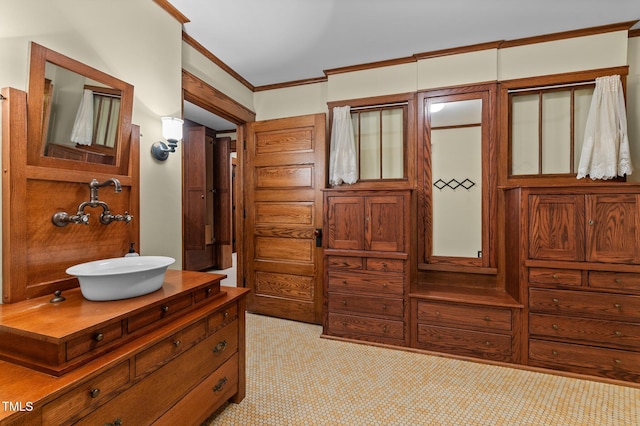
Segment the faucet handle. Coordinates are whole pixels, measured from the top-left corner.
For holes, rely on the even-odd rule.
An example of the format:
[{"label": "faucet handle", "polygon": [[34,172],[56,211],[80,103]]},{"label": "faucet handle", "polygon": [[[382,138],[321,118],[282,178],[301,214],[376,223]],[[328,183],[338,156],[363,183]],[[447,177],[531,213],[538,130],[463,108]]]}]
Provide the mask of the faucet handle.
[{"label": "faucet handle", "polygon": [[123,220],[127,223],[129,223],[133,220],[133,216],[127,211],[125,211],[123,216]]},{"label": "faucet handle", "polygon": [[89,215],[91,214],[87,214],[83,213],[78,215],[78,222],[76,223],[80,223],[85,225],[89,225]]}]

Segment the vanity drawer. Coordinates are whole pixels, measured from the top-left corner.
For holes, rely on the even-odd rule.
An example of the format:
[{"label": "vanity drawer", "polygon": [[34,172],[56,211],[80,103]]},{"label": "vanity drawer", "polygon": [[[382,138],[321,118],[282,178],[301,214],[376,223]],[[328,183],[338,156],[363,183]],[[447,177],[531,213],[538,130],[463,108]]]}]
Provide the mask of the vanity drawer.
[{"label": "vanity drawer", "polygon": [[488,329],[506,331],[510,331],[512,327],[512,319],[511,310],[492,307],[463,305],[428,301],[418,301],[417,308],[417,315],[418,321],[436,325],[451,325],[460,327]]},{"label": "vanity drawer", "polygon": [[341,314],[329,313],[328,318],[328,327],[332,334],[340,335],[345,337],[360,338],[366,339],[367,336],[374,340],[385,339],[404,340],[404,325],[402,321],[389,320]]},{"label": "vanity drawer", "polygon": [[128,332],[130,333],[135,331],[155,322],[176,314],[182,311],[185,311],[192,306],[192,296],[190,293],[167,301],[161,305],[156,305],[129,318],[128,323]]},{"label": "vanity drawer", "polygon": [[529,306],[532,311],[554,313],[560,313],[568,315],[585,316],[599,316],[612,318],[617,320],[627,318],[633,320],[637,319],[640,311],[640,296],[634,296],[583,291],[559,290],[542,289],[532,288],[529,292]]},{"label": "vanity drawer", "polygon": [[403,318],[404,308],[403,299],[397,299],[374,297],[331,292],[328,297],[328,306],[329,312],[340,312],[347,313],[371,315],[384,318],[389,317],[394,317],[399,319]]},{"label": "vanity drawer", "polygon": [[531,339],[529,343],[529,364],[533,366],[545,367],[579,373],[602,376],[615,379],[636,382],[640,381],[640,353],[620,350],[600,348],[582,345],[546,341]]},{"label": "vanity drawer", "polygon": [[580,286],[582,283],[582,271],[578,270],[543,268],[529,268],[529,282],[533,283],[557,285]]},{"label": "vanity drawer", "polygon": [[199,303],[205,300],[210,299],[214,299],[222,295],[220,291],[220,287],[219,282],[215,283],[199,289],[194,292],[194,302]]},{"label": "vanity drawer", "polygon": [[397,295],[402,296],[404,293],[404,280],[402,276],[388,276],[375,274],[355,273],[330,273],[329,276],[328,290],[341,292],[367,294],[386,295]]},{"label": "vanity drawer", "polygon": [[206,323],[204,319],[176,333],[170,337],[141,352],[135,356],[135,376],[138,377],[166,363],[173,358],[194,346],[197,342],[205,337],[206,331]]},{"label": "vanity drawer", "polygon": [[558,339],[568,339],[588,344],[595,344],[627,348],[640,348],[640,324],[623,322],[560,316],[532,313],[529,317],[529,334]]},{"label": "vanity drawer", "polygon": [[215,332],[222,327],[230,323],[238,318],[238,308],[237,304],[233,304],[228,306],[224,309],[217,312],[213,314],[208,317],[208,329],[209,333]]},{"label": "vanity drawer", "polygon": [[129,382],[129,362],[125,361],[87,381],[49,403],[44,406],[42,412],[43,425],[58,425],[69,424],[74,420],[76,420],[84,414],[107,401],[114,392],[122,389]]},{"label": "vanity drawer", "polygon": [[123,325],[120,321],[97,329],[70,340],[66,344],[66,360],[69,361],[77,357],[85,354],[93,350],[106,345],[121,338],[123,335]]},{"label": "vanity drawer", "polygon": [[589,273],[589,286],[593,288],[599,288],[630,291],[640,291],[640,274],[630,273],[602,272],[593,271]]},{"label": "vanity drawer", "polygon": [[397,259],[371,258],[366,258],[366,268],[368,271],[387,272],[392,272],[403,273],[404,269],[405,261]]},{"label": "vanity drawer", "polygon": [[327,266],[330,270],[333,269],[361,270],[363,269],[363,259],[360,257],[338,256],[327,256]]},{"label": "vanity drawer", "polygon": [[183,424],[185,419],[194,418],[206,418],[225,402],[238,392],[238,357],[236,354],[217,370],[204,380],[195,388],[189,393],[187,397],[182,399],[167,413],[152,424],[156,426],[164,425],[171,426]]},{"label": "vanity drawer", "polygon": [[422,349],[490,359],[494,360],[511,361],[511,337],[507,335],[475,331],[421,324],[417,325],[417,346]]},{"label": "vanity drawer", "polygon": [[212,351],[218,341],[215,335],[210,337],[173,359],[169,363],[162,366],[105,404],[99,407],[80,420],[76,425],[91,426],[113,423],[115,419],[120,419],[122,425],[150,425],[159,417],[159,413],[164,413],[180,400],[198,383],[214,371],[221,364],[216,364]]}]

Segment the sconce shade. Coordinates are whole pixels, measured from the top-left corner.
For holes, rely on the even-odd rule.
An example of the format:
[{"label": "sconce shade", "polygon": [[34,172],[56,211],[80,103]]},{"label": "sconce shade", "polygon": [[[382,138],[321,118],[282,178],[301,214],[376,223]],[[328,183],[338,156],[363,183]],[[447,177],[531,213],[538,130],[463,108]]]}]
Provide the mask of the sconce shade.
[{"label": "sconce shade", "polygon": [[161,117],[163,137],[167,140],[168,145],[161,141],[159,141],[153,144],[151,150],[152,156],[159,161],[165,161],[171,152],[175,152],[178,141],[182,139],[183,135],[182,130],[182,126],[184,122],[182,119],[171,117]]},{"label": "sconce shade", "polygon": [[171,117],[162,117],[162,128],[163,136],[166,140],[171,141],[178,141],[182,139],[182,127],[184,122],[182,119]]}]

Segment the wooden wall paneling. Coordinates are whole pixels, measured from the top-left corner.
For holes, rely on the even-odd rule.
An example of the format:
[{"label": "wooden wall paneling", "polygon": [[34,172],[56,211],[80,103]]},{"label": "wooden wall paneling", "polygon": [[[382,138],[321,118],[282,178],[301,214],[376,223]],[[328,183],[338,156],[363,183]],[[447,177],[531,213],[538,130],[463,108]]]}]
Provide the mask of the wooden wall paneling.
[{"label": "wooden wall paneling", "polygon": [[[128,163],[124,168],[128,170],[129,175],[111,175],[107,173],[52,168],[27,164],[27,124],[25,118],[26,93],[13,89],[2,89],[8,103],[3,109],[3,303],[11,303],[79,286],[77,280],[65,273],[66,268],[75,264],[104,258],[124,256],[132,241],[139,250],[139,127],[133,124],[130,139],[126,142],[132,152],[127,157]],[[98,198],[108,204],[112,214],[123,214],[128,211],[134,218],[131,223],[119,222],[103,225],[98,221],[102,208],[86,208],[85,212],[90,214],[89,225],[70,224],[64,227],[57,227],[51,221],[52,215],[60,210],[74,215],[81,203],[90,199],[89,181],[94,178],[102,182],[110,178],[116,178],[121,182],[122,192],[116,193],[112,185],[100,188]]]},{"label": "wooden wall paneling", "polygon": [[26,196],[27,131],[26,117],[27,113],[26,93],[12,88],[4,88],[1,93],[5,99],[2,110],[2,189],[2,232],[3,248],[2,252],[3,304],[24,299],[26,291],[26,276],[23,262],[26,257],[27,225],[24,219],[27,215],[26,206],[22,201]]}]

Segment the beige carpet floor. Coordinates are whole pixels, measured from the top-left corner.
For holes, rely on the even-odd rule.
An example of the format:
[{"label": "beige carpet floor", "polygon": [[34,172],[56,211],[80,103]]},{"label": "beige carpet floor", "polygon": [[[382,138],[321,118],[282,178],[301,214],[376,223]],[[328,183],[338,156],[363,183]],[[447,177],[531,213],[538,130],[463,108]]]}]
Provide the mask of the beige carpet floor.
[{"label": "beige carpet floor", "polygon": [[640,425],[640,389],[439,357],[320,338],[322,327],[257,315],[247,314],[247,397],[239,404],[227,404],[211,417],[205,425],[334,425],[365,426],[454,425],[588,425],[601,426]]}]

